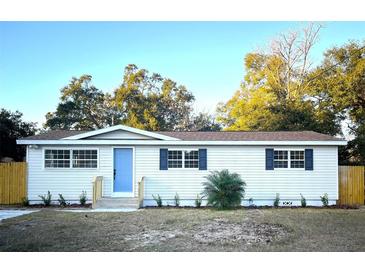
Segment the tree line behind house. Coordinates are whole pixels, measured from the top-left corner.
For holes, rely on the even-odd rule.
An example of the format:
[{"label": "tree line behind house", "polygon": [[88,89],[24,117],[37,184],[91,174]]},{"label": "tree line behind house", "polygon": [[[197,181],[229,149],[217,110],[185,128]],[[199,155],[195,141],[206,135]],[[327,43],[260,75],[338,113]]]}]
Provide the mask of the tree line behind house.
[{"label": "tree line behind house", "polygon": [[142,129],[155,131],[176,130],[207,131],[230,130],[312,130],[326,134],[352,137],[346,148],[340,148],[340,163],[365,164],[365,41],[351,41],[344,45],[328,49],[324,54],[322,62],[314,64],[312,58],[313,49],[320,35],[321,25],[311,24],[302,30],[282,34],[272,40],[266,50],[255,51],[247,54],[244,59],[245,74],[241,82],[241,86],[228,101],[219,103],[215,114],[194,112],[193,106],[195,98],[192,92],[186,87],[157,73],[151,73],[132,64],[125,67],[121,83],[112,93],[106,93],[93,85],[91,74],[72,78],[66,87],[61,89],[60,101],[55,111],[46,114],[46,121],[42,128],[38,129],[35,124],[22,121],[22,114],[2,109],[0,115],[0,159],[7,156],[20,161],[24,151],[15,145],[15,139],[34,134],[37,130],[64,129],[90,130],[118,124],[122,124]]}]

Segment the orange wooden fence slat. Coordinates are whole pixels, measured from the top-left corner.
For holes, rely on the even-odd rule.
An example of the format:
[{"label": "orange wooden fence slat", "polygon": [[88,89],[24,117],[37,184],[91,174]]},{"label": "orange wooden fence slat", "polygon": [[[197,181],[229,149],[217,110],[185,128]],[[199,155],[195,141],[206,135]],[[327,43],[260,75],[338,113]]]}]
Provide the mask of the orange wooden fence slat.
[{"label": "orange wooden fence slat", "polygon": [[26,197],[27,193],[26,188],[27,190],[26,184],[27,164],[24,162],[15,162],[13,163],[0,163],[0,204],[6,205],[9,204],[17,204],[21,203],[23,197]]},{"label": "orange wooden fence slat", "polygon": [[364,205],[364,186],[365,182],[364,181],[365,171],[364,166],[339,166],[339,203],[342,205]]}]

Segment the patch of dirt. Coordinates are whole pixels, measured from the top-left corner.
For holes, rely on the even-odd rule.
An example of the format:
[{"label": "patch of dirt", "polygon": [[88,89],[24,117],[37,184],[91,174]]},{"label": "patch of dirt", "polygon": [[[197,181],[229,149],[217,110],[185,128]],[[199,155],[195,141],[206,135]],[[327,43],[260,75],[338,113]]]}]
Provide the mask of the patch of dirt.
[{"label": "patch of dirt", "polygon": [[125,236],[125,240],[130,241],[136,241],[137,244],[141,246],[151,245],[156,244],[181,236],[187,234],[178,230],[163,231],[159,230],[148,230],[143,232],[132,235]]},{"label": "patch of dirt", "polygon": [[275,240],[282,239],[289,233],[283,226],[263,223],[264,224],[258,224],[251,222],[234,223],[230,223],[227,219],[219,218],[220,219],[215,219],[198,228],[196,234],[194,234],[194,239],[201,243],[214,243],[221,242],[219,243],[239,242],[248,244],[261,243],[269,243]]},{"label": "patch of dirt", "polygon": [[248,221],[237,223],[230,222],[228,219],[220,218],[215,218],[217,219],[210,220],[203,224],[200,224],[188,230],[179,229],[167,230],[146,230],[135,234],[127,235],[125,238],[126,241],[131,241],[136,248],[141,247],[145,247],[151,245],[157,245],[167,241],[172,241],[178,238],[186,238],[187,241],[191,241],[197,244],[208,245],[247,245],[247,246],[258,243],[268,244],[274,241],[285,238],[289,233],[287,229],[281,225],[264,223],[259,224]]}]

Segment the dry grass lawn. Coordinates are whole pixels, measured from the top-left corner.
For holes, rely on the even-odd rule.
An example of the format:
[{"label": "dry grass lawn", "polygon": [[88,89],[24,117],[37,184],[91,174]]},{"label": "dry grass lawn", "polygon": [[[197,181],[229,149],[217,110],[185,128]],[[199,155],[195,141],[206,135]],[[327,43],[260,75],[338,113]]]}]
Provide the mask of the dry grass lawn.
[{"label": "dry grass lawn", "polygon": [[365,251],[365,209],[356,210],[299,208],[234,210],[228,211],[218,211],[211,209],[159,209],[155,208],[125,213],[71,213],[52,210],[45,210],[0,222],[0,251]]}]

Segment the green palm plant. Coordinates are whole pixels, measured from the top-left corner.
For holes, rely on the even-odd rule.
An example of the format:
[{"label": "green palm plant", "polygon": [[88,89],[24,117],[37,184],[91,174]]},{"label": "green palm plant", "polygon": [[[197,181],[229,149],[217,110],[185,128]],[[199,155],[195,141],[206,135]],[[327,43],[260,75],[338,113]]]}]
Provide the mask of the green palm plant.
[{"label": "green palm plant", "polygon": [[235,173],[231,173],[226,169],[220,171],[212,171],[209,175],[205,177],[208,181],[203,183],[204,187],[203,195],[207,197],[207,204],[219,209],[226,209],[235,207],[240,205],[245,193],[245,188],[246,184],[241,178],[239,174]]}]

